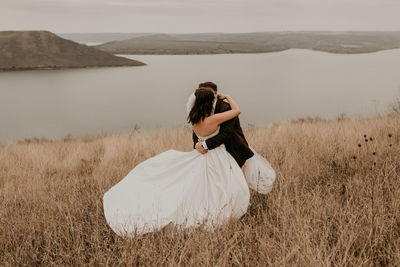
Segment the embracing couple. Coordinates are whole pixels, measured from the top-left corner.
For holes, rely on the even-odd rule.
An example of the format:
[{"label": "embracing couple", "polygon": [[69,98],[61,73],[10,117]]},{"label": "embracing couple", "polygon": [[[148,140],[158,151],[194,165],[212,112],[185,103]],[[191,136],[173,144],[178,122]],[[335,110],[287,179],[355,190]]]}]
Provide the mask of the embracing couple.
[{"label": "embracing couple", "polygon": [[[202,225],[210,229],[223,224],[231,218],[239,218],[246,213],[250,198],[250,188],[264,194],[269,192],[275,179],[275,173],[269,162],[248,145],[240,125],[239,116],[241,111],[237,103],[229,96],[217,93],[217,84],[210,82],[200,83],[198,89],[190,96],[187,104],[188,122],[192,125],[194,146],[194,150],[190,152],[185,152],[174,150],[169,150],[144,161],[131,170],[123,179],[104,194],[103,200],[104,212],[107,222],[114,232],[122,236],[133,236],[156,231],[170,224],[183,228],[196,227]],[[244,165],[245,172],[240,169]]]}]

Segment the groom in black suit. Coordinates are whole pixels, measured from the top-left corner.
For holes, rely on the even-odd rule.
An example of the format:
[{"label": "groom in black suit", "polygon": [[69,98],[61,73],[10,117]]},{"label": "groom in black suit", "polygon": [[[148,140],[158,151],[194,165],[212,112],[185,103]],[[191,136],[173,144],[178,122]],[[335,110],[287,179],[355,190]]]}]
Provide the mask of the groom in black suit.
[{"label": "groom in black suit", "polygon": [[[233,157],[241,168],[247,159],[253,156],[254,154],[250,148],[244,136],[240,123],[239,119],[240,118],[236,117],[221,124],[219,133],[215,136],[210,138],[203,142],[199,141],[195,133],[193,133],[194,148],[198,150],[201,154],[207,153],[209,149],[213,149],[221,145],[221,144],[225,144],[226,149]],[[231,109],[230,105],[222,100],[218,99],[215,106],[214,113],[219,113],[224,112]],[[217,91],[217,85],[212,82],[205,82],[199,84],[199,88],[209,88],[213,90],[216,95]]]}]

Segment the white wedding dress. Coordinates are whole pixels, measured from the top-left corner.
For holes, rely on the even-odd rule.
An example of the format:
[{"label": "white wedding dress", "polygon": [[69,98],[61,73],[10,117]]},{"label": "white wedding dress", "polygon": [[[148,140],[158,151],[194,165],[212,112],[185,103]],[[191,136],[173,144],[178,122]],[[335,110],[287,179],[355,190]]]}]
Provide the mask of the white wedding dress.
[{"label": "white wedding dress", "polygon": [[[223,144],[205,154],[201,154],[196,150],[189,152],[184,152],[173,150],[169,150],[146,160],[139,164],[132,170],[118,183],[105,193],[103,198],[104,212],[107,222],[114,232],[121,236],[138,235],[158,230],[170,223],[185,227],[198,226],[202,224],[207,227],[224,224],[228,218],[240,218],[247,211],[250,196],[249,187],[242,170],[234,159],[227,151]],[[218,130],[207,137],[198,137],[202,140],[218,135]]]}]

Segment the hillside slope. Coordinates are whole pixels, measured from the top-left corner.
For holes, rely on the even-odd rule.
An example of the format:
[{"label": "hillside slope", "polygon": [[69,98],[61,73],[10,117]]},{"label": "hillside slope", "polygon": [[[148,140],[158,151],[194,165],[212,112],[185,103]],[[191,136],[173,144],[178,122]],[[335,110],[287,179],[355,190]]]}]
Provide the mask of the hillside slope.
[{"label": "hillside slope", "polygon": [[37,69],[67,68],[88,67],[117,66],[136,66],[145,65],[144,63],[126,58],[116,56],[89,46],[79,44],[69,40],[64,39],[48,31],[4,31],[0,33],[0,70]]},{"label": "hillside slope", "polygon": [[374,266],[400,266],[400,116],[379,116],[367,118],[340,118],[333,120],[307,118],[244,129],[248,142],[271,163],[277,174],[272,191],[265,196],[252,191],[249,207],[245,215],[211,231],[203,226],[182,231],[172,226],[140,237],[122,238],[116,235],[106,223],[102,200],[105,192],[121,180],[138,164],[160,153],[173,149],[181,151],[193,151],[192,131],[188,129],[137,131],[99,136],[53,140],[28,139],[0,146],[0,262],[5,266],[95,265],[158,266]]}]

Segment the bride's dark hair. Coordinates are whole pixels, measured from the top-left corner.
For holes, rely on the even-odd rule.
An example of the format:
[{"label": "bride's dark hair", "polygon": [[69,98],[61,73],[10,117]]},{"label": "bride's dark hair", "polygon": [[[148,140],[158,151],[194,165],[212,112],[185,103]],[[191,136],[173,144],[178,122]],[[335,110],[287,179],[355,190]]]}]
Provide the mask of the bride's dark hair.
[{"label": "bride's dark hair", "polygon": [[213,106],[214,94],[212,90],[208,88],[199,88],[195,91],[195,95],[196,97],[195,102],[187,118],[189,123],[195,124],[202,120],[211,114]]}]

